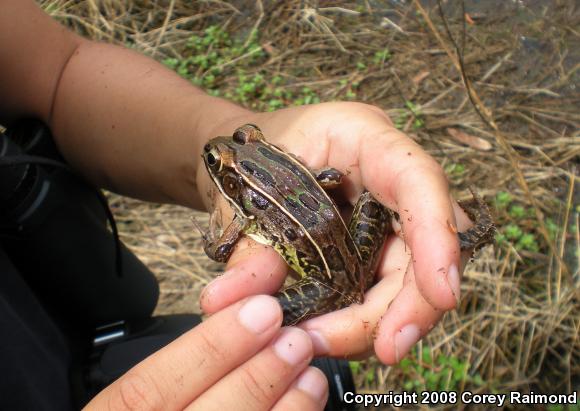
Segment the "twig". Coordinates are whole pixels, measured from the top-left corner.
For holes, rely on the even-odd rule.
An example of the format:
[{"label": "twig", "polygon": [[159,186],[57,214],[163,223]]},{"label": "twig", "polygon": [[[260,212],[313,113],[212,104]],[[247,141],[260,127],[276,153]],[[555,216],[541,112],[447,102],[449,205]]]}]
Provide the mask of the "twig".
[{"label": "twig", "polygon": [[[497,142],[506,154],[516,175],[517,181],[524,191],[527,199],[534,209],[539,230],[542,235],[552,254],[556,256],[558,262],[566,273],[569,273],[566,263],[560,257],[553,241],[550,237],[545,224],[544,219],[536,200],[532,194],[519,166],[519,162],[518,155],[508,143],[497,126],[490,111],[483,103],[476,92],[471,85],[471,82],[466,74],[463,62],[454,55],[446,44],[433,24],[428,14],[418,0],[414,0],[414,4],[439,42],[446,52],[456,68],[460,72],[464,82],[467,93],[475,110],[481,118],[494,132],[494,136]],[[456,52],[460,56],[458,47],[454,41],[442,11],[440,0],[438,0],[439,9],[443,19],[444,26],[450,39],[455,46]]]},{"label": "twig", "polygon": [[175,0],[171,0],[160,32],[152,52],[151,56],[155,58],[157,51],[162,39],[166,32],[168,24],[171,18],[175,4]]}]

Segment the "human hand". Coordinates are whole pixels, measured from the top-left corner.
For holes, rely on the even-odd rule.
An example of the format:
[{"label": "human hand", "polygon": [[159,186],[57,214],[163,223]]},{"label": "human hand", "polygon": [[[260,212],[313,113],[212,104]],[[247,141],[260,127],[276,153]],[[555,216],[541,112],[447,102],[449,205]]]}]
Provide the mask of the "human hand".
[{"label": "human hand", "polygon": [[[312,336],[316,355],[360,357],[374,351],[382,362],[389,364],[397,363],[412,346],[438,322],[445,311],[455,308],[460,293],[459,286],[460,251],[454,226],[463,232],[470,224],[469,219],[450,197],[446,178],[439,164],[415,143],[395,128],[387,116],[379,108],[357,103],[328,103],[259,114],[242,121],[257,124],[269,141],[297,155],[310,167],[332,166],[348,175],[341,191],[352,205],[366,187],[377,199],[400,214],[404,236],[391,236],[386,241],[377,274],[377,283],[367,292],[364,303],[312,319],[299,325]],[[229,261],[226,273],[206,287],[200,302],[205,312],[212,313],[250,294],[276,292],[282,284],[287,268],[279,256],[270,248],[252,245],[251,241],[243,239]],[[202,165],[198,174],[198,186],[207,193],[210,185]],[[232,131],[242,123],[231,126]],[[228,207],[220,204],[222,211]]]},{"label": "human hand", "polygon": [[312,358],[312,342],[305,332],[295,327],[280,328],[282,320],[281,308],[274,298],[267,296],[254,296],[226,308],[141,362],[101,392],[87,405],[86,410],[116,409],[217,410],[231,409],[242,410],[323,410],[328,394],[327,380],[322,371],[308,365]]}]

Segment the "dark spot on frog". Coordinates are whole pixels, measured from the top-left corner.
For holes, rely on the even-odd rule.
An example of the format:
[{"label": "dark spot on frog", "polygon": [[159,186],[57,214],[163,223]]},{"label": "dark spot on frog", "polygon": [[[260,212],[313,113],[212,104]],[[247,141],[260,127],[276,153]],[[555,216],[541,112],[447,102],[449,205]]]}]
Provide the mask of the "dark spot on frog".
[{"label": "dark spot on frog", "polygon": [[371,226],[369,224],[361,222],[356,225],[356,228],[357,232],[367,232],[367,233],[371,230]]},{"label": "dark spot on frog", "polygon": [[286,228],[284,231],[284,235],[288,241],[293,241],[297,239],[297,235],[295,231],[294,230],[290,228]]},{"label": "dark spot on frog", "polygon": [[251,174],[255,177],[261,182],[266,185],[273,186],[275,185],[275,181],[271,174],[251,161],[244,160],[240,162],[243,169]]},{"label": "dark spot on frog", "polygon": [[380,208],[377,204],[369,202],[368,202],[362,206],[361,209],[362,214],[369,218],[378,218],[380,214]]},{"label": "dark spot on frog", "polygon": [[310,284],[304,284],[301,288],[302,293],[309,298],[315,299],[319,298],[320,294],[320,290],[316,285],[312,284],[308,283]]},{"label": "dark spot on frog", "polygon": [[298,292],[295,290],[291,288],[284,291],[284,292],[289,300],[291,301],[295,300],[298,295]]},{"label": "dark spot on frog", "polygon": [[316,225],[318,221],[316,215],[303,208],[299,203],[294,200],[290,198],[285,198],[284,200],[286,207],[290,212],[304,227],[308,228],[312,227]]},{"label": "dark spot on frog", "polygon": [[273,152],[266,147],[258,147],[258,152],[268,159],[287,169],[295,175],[305,187],[308,192],[315,196],[317,200],[330,206],[331,204],[324,194],[322,189],[316,184],[310,172],[306,172],[300,167],[294,163],[291,159]]},{"label": "dark spot on frog", "polygon": [[366,236],[362,236],[358,238],[357,237],[357,241],[358,245],[369,247],[370,247],[373,245],[373,241],[368,237]]},{"label": "dark spot on frog", "polygon": [[299,250],[296,250],[296,253],[297,257],[300,261],[304,260],[307,256],[305,253]]},{"label": "dark spot on frog", "polygon": [[310,194],[305,192],[306,193],[301,193],[299,196],[300,201],[308,208],[313,211],[318,211],[320,207],[320,205]]},{"label": "dark spot on frog", "polygon": [[267,199],[258,193],[253,190],[248,190],[250,191],[250,195],[251,201],[254,206],[260,210],[264,210],[269,207],[269,203]]}]

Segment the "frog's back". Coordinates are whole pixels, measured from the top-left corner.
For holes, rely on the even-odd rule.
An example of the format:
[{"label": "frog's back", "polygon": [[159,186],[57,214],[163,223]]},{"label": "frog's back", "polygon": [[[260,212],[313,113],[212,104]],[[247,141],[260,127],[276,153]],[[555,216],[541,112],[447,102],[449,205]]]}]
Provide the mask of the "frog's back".
[{"label": "frog's back", "polygon": [[[255,191],[269,197],[267,200],[274,203],[294,224],[295,230],[304,232],[310,243],[324,259],[325,270],[330,278],[332,272],[346,272],[352,281],[357,281],[359,264],[355,248],[349,233],[334,203],[320,186],[309,170],[296,159],[286,154],[276,147],[264,141],[255,141],[237,148],[239,173],[249,184],[255,185]],[[263,213],[261,220],[280,227],[281,222],[275,220],[276,213]]]}]

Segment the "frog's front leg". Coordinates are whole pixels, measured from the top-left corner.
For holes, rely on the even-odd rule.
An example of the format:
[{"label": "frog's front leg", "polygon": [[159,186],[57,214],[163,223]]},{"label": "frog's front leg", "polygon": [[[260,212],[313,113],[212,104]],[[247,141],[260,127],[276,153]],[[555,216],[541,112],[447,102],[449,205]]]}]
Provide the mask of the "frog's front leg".
[{"label": "frog's front leg", "polygon": [[220,262],[225,262],[228,260],[232,253],[236,243],[243,233],[248,223],[248,220],[236,216],[233,220],[227,227],[218,239],[214,239],[205,234],[198,225],[194,223],[202,235],[204,243],[204,250],[207,255],[214,260]]},{"label": "frog's front leg", "polygon": [[327,189],[334,188],[338,186],[342,183],[342,179],[345,175],[340,171],[331,167],[326,167],[318,169],[312,169],[311,172],[314,176],[319,184],[323,189]]}]

